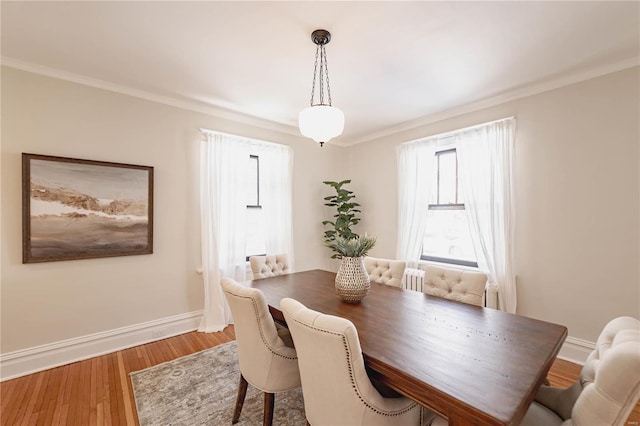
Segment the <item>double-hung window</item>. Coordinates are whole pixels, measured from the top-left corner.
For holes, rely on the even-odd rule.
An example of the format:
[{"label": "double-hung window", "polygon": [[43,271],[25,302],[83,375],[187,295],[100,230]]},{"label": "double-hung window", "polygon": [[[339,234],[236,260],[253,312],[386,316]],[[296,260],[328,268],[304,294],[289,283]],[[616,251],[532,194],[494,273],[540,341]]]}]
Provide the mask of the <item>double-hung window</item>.
[{"label": "double-hung window", "polygon": [[247,204],[246,221],[246,259],[248,260],[250,256],[257,255],[264,255],[266,252],[265,245],[264,220],[262,207],[260,201],[260,156],[251,154],[248,158],[248,163],[246,181]]},{"label": "double-hung window", "polygon": [[490,275],[491,282],[499,290],[499,309],[514,313],[516,308],[514,249],[515,232],[513,170],[515,131],[515,118],[510,117],[404,143],[398,147],[398,232],[397,257],[413,264],[423,261],[479,267]]},{"label": "double-hung window", "polygon": [[421,259],[429,261],[477,267],[477,261],[471,239],[464,201],[460,187],[457,152],[456,147],[436,151],[434,157],[434,175],[432,180],[425,232],[423,240]]}]

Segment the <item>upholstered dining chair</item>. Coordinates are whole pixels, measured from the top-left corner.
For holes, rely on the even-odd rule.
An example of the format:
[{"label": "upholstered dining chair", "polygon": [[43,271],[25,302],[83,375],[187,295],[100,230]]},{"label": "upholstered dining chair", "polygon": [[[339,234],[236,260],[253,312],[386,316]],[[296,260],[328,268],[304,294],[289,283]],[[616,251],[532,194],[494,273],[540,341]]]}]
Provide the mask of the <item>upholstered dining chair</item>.
[{"label": "upholstered dining chair", "polygon": [[487,275],[483,273],[454,269],[441,268],[436,266],[429,265],[425,267],[425,280],[423,286],[423,292],[430,295],[466,303],[479,306],[483,306],[483,298],[485,289],[487,282]]},{"label": "upholstered dining chair", "polygon": [[221,284],[233,316],[238,351],[239,365],[241,374],[235,410],[233,415],[232,424],[238,423],[246,393],[248,383],[264,392],[264,414],[263,425],[272,425],[275,393],[299,387],[301,383],[296,352],[288,330],[284,328],[277,329],[269,310],[267,302],[262,292],[257,289],[245,287],[228,278],[223,278]]},{"label": "upholstered dining chair", "polygon": [[290,269],[288,255],[284,254],[277,254],[275,255],[251,256],[249,259],[253,275],[253,279],[258,279],[276,276],[288,273]]},{"label": "upholstered dining chair", "polygon": [[604,328],[597,340],[595,349],[588,357],[583,367],[578,381],[566,389],[544,386],[540,389],[520,425],[527,426],[536,426],[573,425],[577,426],[610,425],[614,426],[626,424],[627,419],[640,397],[640,320],[630,317],[619,317],[609,322]]},{"label": "upholstered dining chair", "polygon": [[364,257],[363,261],[368,275],[369,275],[371,281],[397,287],[401,287],[402,280],[407,262],[380,258]]},{"label": "upholstered dining chair", "polygon": [[353,323],[346,319],[313,311],[294,299],[284,298],[281,302],[281,308],[296,346],[301,377],[305,411],[308,423],[315,426],[360,425],[412,425],[429,424],[435,416],[431,411],[422,408],[414,402],[403,397],[393,398],[384,398],[373,385],[366,372],[357,331]]}]

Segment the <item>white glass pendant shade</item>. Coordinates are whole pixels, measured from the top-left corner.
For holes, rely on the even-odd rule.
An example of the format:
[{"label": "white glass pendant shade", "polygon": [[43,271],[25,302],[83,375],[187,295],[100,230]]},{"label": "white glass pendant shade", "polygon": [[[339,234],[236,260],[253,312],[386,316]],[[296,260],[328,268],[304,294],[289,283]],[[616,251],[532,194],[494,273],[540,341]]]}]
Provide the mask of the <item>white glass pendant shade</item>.
[{"label": "white glass pendant shade", "polygon": [[303,109],[299,114],[299,127],[302,135],[311,138],[315,141],[321,143],[327,142],[331,139],[342,134],[344,127],[344,114],[340,109],[327,105],[316,105]]}]

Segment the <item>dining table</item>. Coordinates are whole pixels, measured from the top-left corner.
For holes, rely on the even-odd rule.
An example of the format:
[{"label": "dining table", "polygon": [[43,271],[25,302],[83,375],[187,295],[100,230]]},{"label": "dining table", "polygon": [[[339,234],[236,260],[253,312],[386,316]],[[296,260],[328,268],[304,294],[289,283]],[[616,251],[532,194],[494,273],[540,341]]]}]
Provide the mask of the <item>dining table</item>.
[{"label": "dining table", "polygon": [[401,394],[432,410],[448,420],[449,425],[516,425],[521,422],[538,389],[544,381],[567,335],[567,327],[537,319],[436,297],[414,291],[372,282],[369,294],[358,304],[345,303],[335,292],[335,273],[323,270],[309,270],[249,281],[242,284],[261,290],[265,296],[272,316],[281,323],[286,322],[279,303],[284,298],[296,299],[310,309],[350,320],[357,329],[366,368],[372,380]]}]

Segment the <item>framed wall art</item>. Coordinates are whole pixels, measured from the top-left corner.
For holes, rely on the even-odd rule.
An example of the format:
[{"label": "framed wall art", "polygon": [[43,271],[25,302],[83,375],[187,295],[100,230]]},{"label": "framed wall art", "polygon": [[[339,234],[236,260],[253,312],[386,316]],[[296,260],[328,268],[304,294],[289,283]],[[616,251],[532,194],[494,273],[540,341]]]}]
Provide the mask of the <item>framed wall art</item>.
[{"label": "framed wall art", "polygon": [[22,153],[23,238],[23,263],[30,263],[134,255],[153,254],[153,167],[60,157]]}]

